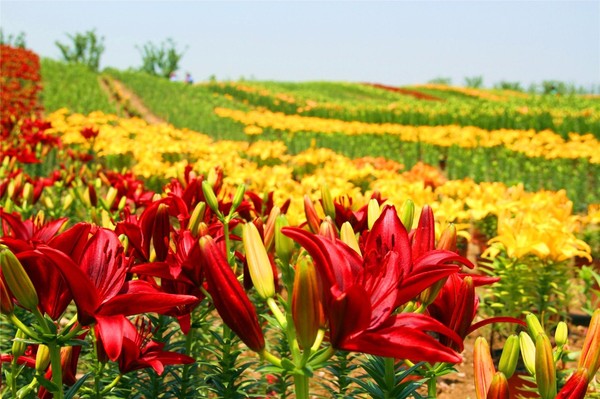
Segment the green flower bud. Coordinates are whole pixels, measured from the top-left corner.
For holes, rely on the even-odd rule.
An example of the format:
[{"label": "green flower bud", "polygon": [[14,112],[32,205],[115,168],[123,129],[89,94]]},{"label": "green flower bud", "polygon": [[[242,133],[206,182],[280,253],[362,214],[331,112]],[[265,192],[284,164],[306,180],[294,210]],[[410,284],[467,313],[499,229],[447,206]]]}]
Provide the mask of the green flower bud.
[{"label": "green flower bud", "polygon": [[243,201],[246,190],[245,184],[241,184],[237,189],[232,202],[231,213],[233,213],[239,207],[242,202]]},{"label": "green flower bud", "polygon": [[405,227],[407,231],[411,231],[413,225],[415,208],[414,202],[410,199],[408,199],[403,203],[400,214],[400,219],[402,223]]},{"label": "green flower bud", "polygon": [[290,238],[281,233],[281,228],[289,226],[289,222],[284,214],[277,215],[275,222],[275,234],[274,238],[275,244],[275,248],[277,256],[285,265],[289,264],[290,259],[292,255],[294,248],[294,241]]},{"label": "green flower bud", "polygon": [[535,360],[536,380],[538,387],[538,391],[542,399],[554,399],[557,394],[556,372],[554,359],[551,344],[549,339],[545,333],[540,333],[537,337],[535,342],[536,352]]},{"label": "green flower bud", "polygon": [[35,368],[38,373],[44,373],[50,362],[50,353],[49,348],[45,345],[39,344],[37,351],[36,357]]},{"label": "green flower bud", "polygon": [[526,317],[526,323],[530,334],[534,341],[536,340],[538,335],[540,334],[544,334],[545,332],[538,319],[535,314],[531,313],[529,313]]},{"label": "green flower bud", "polygon": [[253,223],[246,223],[243,227],[243,242],[250,276],[258,294],[261,298],[266,299],[275,296],[274,276],[272,267],[268,255],[258,231]]},{"label": "green flower bud", "polygon": [[27,346],[26,342],[21,341],[26,338],[27,338],[26,334],[20,329],[17,329],[15,336],[15,338],[13,341],[11,353],[15,359],[21,356],[25,353]]},{"label": "green flower bud", "polygon": [[368,226],[369,230],[371,230],[375,222],[379,217],[381,213],[381,210],[379,204],[376,199],[371,199],[368,204],[367,213]]},{"label": "green flower bud", "polygon": [[335,220],[335,216],[336,214],[334,202],[329,189],[327,185],[323,186],[322,185],[321,194],[323,208],[325,215],[330,217],[331,219]]},{"label": "green flower bud", "polygon": [[506,378],[510,378],[513,374],[516,368],[519,358],[520,353],[519,338],[517,335],[513,334],[507,338],[499,361],[498,370],[504,374]]},{"label": "green flower bud", "polygon": [[23,266],[14,254],[5,246],[0,246],[0,265],[7,285],[18,302],[25,308],[31,310],[37,308],[39,302],[36,290],[31,280],[27,274]]},{"label": "green flower bud", "polygon": [[567,324],[563,321],[562,321],[560,322],[559,322],[556,328],[555,335],[555,340],[556,344],[558,347],[562,347],[567,343],[568,339],[568,328]]},{"label": "green flower bud", "polygon": [[212,211],[216,214],[220,214],[219,208],[219,204],[216,196],[214,192],[212,187],[208,181],[204,180],[202,183],[202,190],[207,204]]},{"label": "green flower bud", "polygon": [[526,332],[522,331],[519,335],[520,350],[521,352],[525,367],[531,375],[535,375],[535,359],[536,349],[535,344],[531,338]]}]

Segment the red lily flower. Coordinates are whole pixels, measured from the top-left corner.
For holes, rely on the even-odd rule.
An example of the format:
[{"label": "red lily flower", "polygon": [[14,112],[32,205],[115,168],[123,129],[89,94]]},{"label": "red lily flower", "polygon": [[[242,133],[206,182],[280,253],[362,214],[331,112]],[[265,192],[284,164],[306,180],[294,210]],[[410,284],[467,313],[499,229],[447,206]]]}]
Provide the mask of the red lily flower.
[{"label": "red lily flower", "polygon": [[[475,293],[475,288],[481,286],[493,283],[500,279],[469,274],[454,274],[449,276],[446,282],[440,291],[434,302],[427,307],[428,314],[457,333],[463,341],[468,334],[485,325],[498,322],[505,322],[516,323],[526,326],[524,321],[512,317],[500,317],[490,318],[473,324],[479,304],[479,299]],[[453,342],[444,337],[440,337],[440,342],[450,347],[458,350],[462,350],[462,345],[458,346]]]},{"label": "red lily flower", "polygon": [[106,229],[98,229],[85,244],[83,250],[73,252],[77,257],[73,259],[62,252],[49,246],[39,245],[35,251],[30,251],[20,254],[23,258],[40,257],[60,271],[73,296],[78,312],[78,321],[85,326],[96,322],[98,330],[111,331],[111,339],[105,339],[105,344],[109,344],[109,355],[111,359],[117,358],[121,350],[121,342],[117,340],[120,326],[118,316],[152,312],[162,313],[171,311],[174,307],[196,302],[197,297],[185,295],[173,295],[161,292],[148,282],[140,280],[126,281],[127,267],[121,244],[114,232]]},{"label": "red lily flower", "polygon": [[209,236],[205,236],[200,239],[200,246],[203,257],[203,264],[206,279],[208,284],[207,289],[211,296],[216,309],[223,320],[241,339],[249,348],[256,352],[261,352],[265,346],[264,336],[260,327],[256,311],[227,262],[224,254],[215,241]]},{"label": "red lily flower", "polygon": [[431,331],[448,337],[459,344],[461,340],[456,333],[429,316],[409,313],[394,314],[395,309],[413,298],[436,281],[458,271],[459,266],[447,263],[456,261],[469,263],[465,259],[449,251],[435,250],[425,253],[413,261],[408,236],[393,207],[385,207],[366,239],[363,258],[340,240],[333,241],[297,228],[286,228],[281,231],[302,245],[312,257],[321,279],[324,293],[324,310],[329,320],[330,340],[334,348],[368,353],[376,355],[433,362],[442,361],[458,363],[461,357],[423,331]]},{"label": "red lily flower", "polygon": [[148,206],[137,220],[133,217],[128,221],[118,223],[115,230],[116,234],[124,234],[128,237],[130,246],[134,252],[133,255],[142,262],[146,262],[150,261],[152,249],[154,249],[155,257],[155,261],[164,261],[167,256],[171,230],[171,224],[170,217],[176,217],[184,227],[189,219],[189,215],[186,207],[182,200],[177,197],[171,196],[154,202]]},{"label": "red lily flower", "polygon": [[[122,343],[122,350],[119,356],[116,360],[119,365],[119,370],[123,374],[136,370],[152,367],[158,374],[162,374],[165,365],[178,364],[189,364],[195,361],[192,357],[175,352],[163,351],[165,343],[159,343],[151,339],[153,332],[150,322],[142,318],[137,317],[135,325],[125,317],[119,316],[115,322],[121,335]],[[100,356],[101,358],[105,357],[103,342],[104,336],[100,335],[98,337]]]}]

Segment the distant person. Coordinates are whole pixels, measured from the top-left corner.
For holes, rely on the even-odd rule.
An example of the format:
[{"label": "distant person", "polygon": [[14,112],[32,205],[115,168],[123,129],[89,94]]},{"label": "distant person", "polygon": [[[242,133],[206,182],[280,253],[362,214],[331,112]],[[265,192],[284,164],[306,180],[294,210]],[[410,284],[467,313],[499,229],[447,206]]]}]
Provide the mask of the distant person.
[{"label": "distant person", "polygon": [[191,84],[195,83],[193,81],[193,79],[190,73],[188,73],[190,72],[186,73],[185,80],[186,83],[191,85]]},{"label": "distant person", "polygon": [[177,81],[177,77],[175,72],[172,72],[169,77],[170,81],[174,82]]}]

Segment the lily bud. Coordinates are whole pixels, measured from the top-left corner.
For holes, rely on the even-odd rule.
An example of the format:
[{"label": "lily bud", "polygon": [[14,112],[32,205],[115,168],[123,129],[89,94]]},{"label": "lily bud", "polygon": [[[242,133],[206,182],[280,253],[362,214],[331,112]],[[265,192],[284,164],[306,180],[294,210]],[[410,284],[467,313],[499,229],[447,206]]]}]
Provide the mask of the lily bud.
[{"label": "lily bud", "polygon": [[289,226],[289,223],[285,215],[281,214],[277,216],[275,223],[275,245],[276,253],[279,259],[285,264],[289,264],[290,259],[292,255],[294,247],[294,243],[293,240],[281,233],[281,229],[284,227]]},{"label": "lily bud", "polygon": [[260,327],[256,311],[230,267],[223,253],[215,242],[209,235],[200,238],[199,242],[207,285],[207,289],[210,294],[214,305],[225,324],[231,328],[250,349],[260,353],[265,347],[264,336]]},{"label": "lily bud", "polygon": [[520,350],[522,355],[523,361],[526,368],[531,375],[535,375],[535,365],[536,349],[535,344],[531,338],[526,332],[522,331],[519,335]]},{"label": "lily bud", "polygon": [[368,226],[369,230],[371,230],[375,222],[379,217],[381,214],[381,210],[378,202],[376,199],[372,199],[368,202],[367,215]]},{"label": "lily bud", "polygon": [[273,206],[265,224],[264,229],[264,243],[267,250],[269,250],[272,248],[275,231],[275,222],[277,217],[280,213],[280,208],[276,206]]},{"label": "lily bud", "polygon": [[111,186],[108,190],[107,194],[104,201],[105,209],[110,210],[112,207],[116,199],[118,192],[116,188]]},{"label": "lily bud", "polygon": [[50,361],[50,353],[49,348],[45,345],[39,343],[36,356],[35,368],[38,373],[43,373],[49,365]]},{"label": "lily bud", "polygon": [[246,189],[245,185],[241,184],[237,189],[233,199],[231,208],[231,212],[234,212],[239,207],[243,200]]},{"label": "lily bud", "polygon": [[446,250],[454,252],[458,251],[457,250],[457,232],[456,228],[454,224],[449,224],[444,230],[441,235],[436,247],[437,249]]},{"label": "lily bud", "polygon": [[320,320],[321,306],[319,298],[319,291],[316,271],[313,265],[309,263],[307,259],[303,257],[296,266],[295,276],[293,285],[292,304],[292,314],[299,346],[304,349],[312,347],[317,335],[320,325]]},{"label": "lily bud", "polygon": [[499,371],[494,374],[491,382],[489,390],[487,394],[486,399],[510,399],[510,392],[508,382],[506,377],[503,372]]},{"label": "lily bud", "polygon": [[27,344],[21,340],[27,338],[26,334],[20,329],[17,329],[15,336],[15,340],[13,340],[11,352],[13,357],[16,359],[24,354],[27,348]]},{"label": "lily bud", "polygon": [[199,225],[204,220],[204,216],[206,208],[206,202],[199,202],[195,207],[191,215],[188,227],[190,231],[194,237],[198,237]]},{"label": "lily bud", "polygon": [[322,187],[321,192],[322,204],[325,215],[329,217],[334,220],[336,215],[334,202],[329,189],[326,185]]},{"label": "lily bud", "polygon": [[538,335],[541,334],[545,333],[545,332],[538,319],[535,314],[532,313],[528,313],[525,319],[529,332],[531,336],[534,341],[536,340]]},{"label": "lily bud", "polygon": [[33,202],[34,197],[33,186],[31,183],[28,182],[24,184],[22,193],[22,197],[24,202],[31,205]]},{"label": "lily bud", "polygon": [[307,221],[307,223],[311,231],[316,234],[318,233],[321,221],[317,213],[313,203],[309,196],[305,194],[304,199],[304,206],[305,214]]},{"label": "lily bud", "polygon": [[246,223],[243,227],[243,242],[250,276],[259,296],[264,299],[272,297],[275,295],[274,277],[272,267],[266,250],[259,233],[253,223]]},{"label": "lily bud", "polygon": [[589,382],[590,380],[588,372],[585,368],[579,368],[567,381],[560,391],[558,393],[555,399],[585,399]]},{"label": "lily bud", "polygon": [[319,229],[319,235],[329,239],[329,240],[334,241],[337,239],[337,235],[335,226],[332,219],[328,216],[326,216],[324,220],[322,222]]},{"label": "lily bud", "polygon": [[520,352],[519,341],[519,337],[514,334],[508,337],[504,345],[500,360],[499,361],[498,370],[504,374],[506,378],[510,378],[513,374],[516,368],[519,358]]},{"label": "lily bud", "polygon": [[33,310],[37,307],[39,302],[36,290],[31,280],[27,274],[23,266],[17,258],[7,247],[0,245],[0,266],[3,273],[6,284],[21,306],[29,310]]},{"label": "lily bud", "polygon": [[487,399],[487,393],[492,382],[495,370],[488,343],[483,337],[478,337],[475,342],[473,351],[474,363],[474,378],[476,394],[476,399]]},{"label": "lily bud", "polygon": [[600,309],[596,309],[593,314],[584,340],[578,365],[579,368],[585,368],[588,370],[589,376],[594,376],[598,370],[600,365]]},{"label": "lily bud", "polygon": [[402,223],[408,232],[411,231],[414,219],[415,206],[413,201],[410,199],[408,199],[403,203],[400,214],[400,219]]},{"label": "lily bud", "polygon": [[549,339],[545,333],[540,333],[536,339],[536,351],[535,366],[536,372],[535,376],[538,387],[538,391],[542,399],[554,399],[557,393],[556,374],[554,359],[551,344]]},{"label": "lily bud", "polygon": [[435,249],[435,225],[433,211],[429,205],[425,205],[422,209],[421,212],[416,230],[415,230],[412,242],[412,258],[413,260],[434,249]]},{"label": "lily bud", "polygon": [[568,339],[568,328],[567,324],[563,321],[562,321],[558,323],[558,324],[555,331],[555,340],[556,344],[558,347],[562,347],[567,343]]},{"label": "lily bud", "polygon": [[10,296],[8,292],[8,288],[6,287],[2,278],[0,278],[0,314],[8,315],[12,313],[14,309],[14,305]]},{"label": "lily bud", "polygon": [[216,214],[220,214],[219,207],[219,203],[211,185],[206,179],[202,183],[202,190],[207,204],[212,211]]},{"label": "lily bud", "polygon": [[344,222],[341,227],[340,232],[340,239],[361,256],[361,253],[357,238],[353,229],[349,222]]},{"label": "lily bud", "polygon": [[97,205],[97,193],[95,187],[91,184],[88,185],[87,197],[89,201],[89,205],[93,206],[91,207],[96,207]]}]

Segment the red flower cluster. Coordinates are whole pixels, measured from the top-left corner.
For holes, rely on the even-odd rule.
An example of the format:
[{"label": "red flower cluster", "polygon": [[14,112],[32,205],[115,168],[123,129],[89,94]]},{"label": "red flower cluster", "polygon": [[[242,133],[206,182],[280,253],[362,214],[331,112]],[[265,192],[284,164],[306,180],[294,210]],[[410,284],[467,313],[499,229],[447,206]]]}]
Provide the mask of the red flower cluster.
[{"label": "red flower cluster", "polygon": [[34,53],[28,50],[20,48],[16,48],[6,45],[0,45],[0,99],[2,106],[0,113],[0,120],[3,137],[6,131],[11,131],[18,120],[36,113],[40,110],[40,106],[38,102],[38,94],[41,89],[40,78],[40,68],[39,57]]}]

